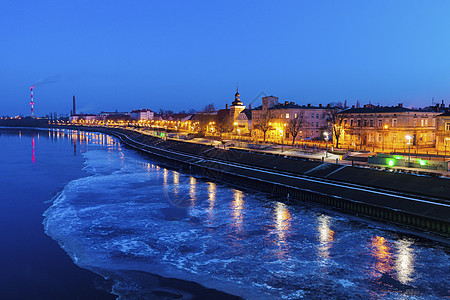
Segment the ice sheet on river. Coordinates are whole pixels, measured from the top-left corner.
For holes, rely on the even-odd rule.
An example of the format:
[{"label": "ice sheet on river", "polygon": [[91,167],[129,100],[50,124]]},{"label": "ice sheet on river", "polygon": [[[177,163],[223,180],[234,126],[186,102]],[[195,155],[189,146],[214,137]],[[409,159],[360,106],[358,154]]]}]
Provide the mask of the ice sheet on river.
[{"label": "ice sheet on river", "polygon": [[138,281],[119,275],[121,270],[143,271],[167,277],[195,281],[207,287],[214,288],[247,298],[287,298],[312,297],[376,298],[421,297],[442,297],[448,295],[449,256],[444,247],[396,234],[391,231],[358,222],[336,213],[328,213],[300,205],[287,205],[256,193],[247,193],[156,166],[129,150],[115,151],[93,150],[84,154],[90,176],[70,182],[46,212],[44,222],[46,232],[59,243],[78,265],[110,277],[116,281],[116,293],[128,295],[131,289],[144,289]]}]

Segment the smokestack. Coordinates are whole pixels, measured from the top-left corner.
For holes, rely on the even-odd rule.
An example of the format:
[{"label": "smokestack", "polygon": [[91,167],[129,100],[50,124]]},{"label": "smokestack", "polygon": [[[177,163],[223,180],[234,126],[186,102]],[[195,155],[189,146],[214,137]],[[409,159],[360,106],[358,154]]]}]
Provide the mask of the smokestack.
[{"label": "smokestack", "polygon": [[76,115],[76,109],[75,96],[73,96],[73,106],[72,115]]},{"label": "smokestack", "polygon": [[31,109],[31,118],[34,118],[34,105],[33,94],[33,90],[34,86],[33,86],[29,89],[31,89],[31,103],[30,101]]}]

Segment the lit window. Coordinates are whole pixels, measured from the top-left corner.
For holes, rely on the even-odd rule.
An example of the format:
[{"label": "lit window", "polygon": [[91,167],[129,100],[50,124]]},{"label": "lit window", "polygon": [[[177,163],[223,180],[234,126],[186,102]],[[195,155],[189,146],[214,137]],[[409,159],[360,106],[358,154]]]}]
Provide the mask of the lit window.
[{"label": "lit window", "polygon": [[286,119],[289,119],[290,117],[289,113],[286,113]]},{"label": "lit window", "polygon": [[450,122],[446,122],[448,123],[445,123],[445,131],[450,131]]},{"label": "lit window", "polygon": [[425,126],[424,125],[424,119],[421,119],[421,127]]},{"label": "lit window", "polygon": [[298,118],[296,117],[298,116],[296,112],[294,115],[294,118]]},{"label": "lit window", "polygon": [[378,142],[381,142],[382,141],[382,137],[381,133],[378,133]]}]

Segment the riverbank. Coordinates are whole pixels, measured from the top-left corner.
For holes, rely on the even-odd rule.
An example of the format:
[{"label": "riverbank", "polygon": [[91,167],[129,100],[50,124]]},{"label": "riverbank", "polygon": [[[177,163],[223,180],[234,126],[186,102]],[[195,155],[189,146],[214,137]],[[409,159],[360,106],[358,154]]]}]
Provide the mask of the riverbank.
[{"label": "riverbank", "polygon": [[329,206],[342,211],[404,226],[411,229],[438,235],[448,239],[450,232],[450,185],[448,179],[436,177],[395,173],[320,162],[288,157],[254,153],[237,149],[223,150],[210,145],[202,145],[167,139],[156,138],[131,130],[115,128],[68,126],[59,126],[63,128],[104,132],[118,137],[127,145],[189,172],[196,172],[214,180],[227,182],[237,186],[260,190],[283,197],[288,201],[305,201]]}]

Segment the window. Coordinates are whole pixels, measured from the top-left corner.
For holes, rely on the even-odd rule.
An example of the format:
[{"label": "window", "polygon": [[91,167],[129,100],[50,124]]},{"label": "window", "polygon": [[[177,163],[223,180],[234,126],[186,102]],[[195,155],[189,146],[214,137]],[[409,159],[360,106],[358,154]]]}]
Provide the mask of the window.
[{"label": "window", "polygon": [[417,124],[417,120],[414,120],[413,126],[416,127]]},{"label": "window", "polygon": [[289,119],[290,117],[289,113],[286,113],[286,119]]},{"label": "window", "polygon": [[450,122],[446,122],[448,123],[445,123],[445,131],[450,131]]},{"label": "window", "polygon": [[428,119],[425,119],[425,126],[428,126]]},{"label": "window", "polygon": [[397,127],[397,119],[392,119],[392,127]]},{"label": "window", "polygon": [[325,118],[325,114],[322,114],[322,119],[324,119]]},{"label": "window", "polygon": [[311,114],[311,118],[314,118],[314,114]]},{"label": "window", "polygon": [[373,127],[373,120],[371,120],[369,121],[370,127]]},{"label": "window", "polygon": [[353,119],[351,119],[350,122],[350,126],[353,126]]},{"label": "window", "polygon": [[382,123],[383,123],[381,119],[379,119],[378,122],[378,127],[382,127]]},{"label": "window", "polygon": [[393,134],[393,142],[397,142],[397,134]]},{"label": "window", "polygon": [[311,122],[311,127],[314,127],[314,122]]},{"label": "window", "polygon": [[361,120],[357,120],[357,126],[360,127],[361,127]]},{"label": "window", "polygon": [[425,126],[424,125],[424,119],[421,119],[421,127]]},{"label": "window", "polygon": [[381,133],[378,133],[378,142],[381,142],[382,141],[382,137]]},{"label": "window", "polygon": [[319,114],[316,114],[316,118],[319,119]]},{"label": "window", "polygon": [[294,118],[298,118],[296,117],[298,116],[296,112],[294,115]]},{"label": "window", "polygon": [[364,127],[367,127],[367,120],[364,120]]},{"label": "window", "polygon": [[316,127],[319,127],[319,124],[320,123],[316,122]]}]

